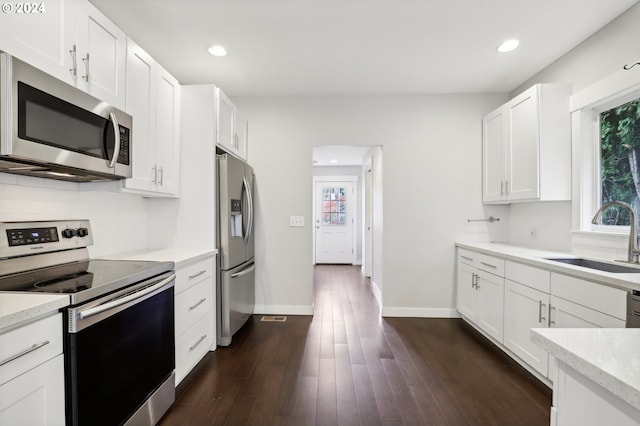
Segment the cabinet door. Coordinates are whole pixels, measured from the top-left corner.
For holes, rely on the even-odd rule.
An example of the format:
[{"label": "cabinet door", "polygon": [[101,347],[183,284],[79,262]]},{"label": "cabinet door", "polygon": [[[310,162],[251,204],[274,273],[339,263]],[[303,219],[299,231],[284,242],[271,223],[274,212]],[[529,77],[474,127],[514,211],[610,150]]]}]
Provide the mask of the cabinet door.
[{"label": "cabinet door", "polygon": [[471,320],[475,321],[477,313],[477,293],[475,289],[475,275],[476,269],[464,263],[458,263],[457,272],[457,308],[461,315]]},{"label": "cabinet door", "polygon": [[507,103],[507,165],[507,193],[510,200],[536,199],[540,197],[539,187],[539,120],[537,88],[535,86]]},{"label": "cabinet door", "polygon": [[546,328],[549,302],[549,295],[529,287],[509,280],[505,280],[504,321],[504,345],[524,361],[546,377],[548,373],[548,353],[530,340],[530,328]]},{"label": "cabinet door", "polygon": [[237,148],[237,152],[239,157],[247,161],[248,149],[248,122],[244,116],[236,109],[235,114],[235,121],[234,123]]},{"label": "cabinet door", "polygon": [[120,109],[125,109],[125,69],[125,65],[127,56],[126,49],[127,42],[125,33],[109,20],[97,9],[87,1],[80,3],[78,17],[78,87],[90,93],[99,99],[103,100]]},{"label": "cabinet door", "polygon": [[65,425],[64,368],[63,355],[61,354],[52,359],[0,386],[0,425],[59,426]]},{"label": "cabinet door", "polygon": [[625,328],[625,321],[575,303],[559,298],[555,296],[551,296],[550,321],[551,326],[555,328]]},{"label": "cabinet door", "polygon": [[503,331],[504,315],[503,311],[504,293],[504,278],[491,274],[482,271],[478,271],[476,281],[476,291],[478,295],[477,322],[478,326],[499,342],[503,342]]},{"label": "cabinet door", "polygon": [[234,122],[235,106],[227,96],[219,89],[216,90],[218,99],[217,136],[217,144],[224,148],[227,152],[237,154],[237,148],[234,127]]},{"label": "cabinet door", "polygon": [[503,201],[506,197],[504,186],[505,176],[505,163],[506,159],[505,150],[505,137],[506,127],[505,116],[505,111],[502,107],[483,117],[483,202],[490,202]]},{"label": "cabinet door", "polygon": [[133,42],[129,40],[127,48],[126,93],[126,111],[135,118],[132,131],[132,158],[133,166],[132,177],[124,181],[124,188],[147,191],[152,189],[155,183],[155,146],[153,142],[155,138],[155,119],[153,115],[156,95],[154,84],[155,80],[155,62],[146,52]]},{"label": "cabinet door", "polygon": [[0,50],[8,53],[70,84],[75,85],[75,78],[72,72],[73,68],[73,48],[76,41],[76,22],[77,0],[59,0],[41,3],[20,2],[20,7],[43,6],[44,10],[40,13],[17,13],[18,2],[11,2],[5,3],[14,9],[12,13],[3,13],[0,29]]},{"label": "cabinet door", "polygon": [[157,92],[156,115],[156,150],[155,154],[158,177],[156,183],[156,191],[169,194],[177,195],[179,191],[179,131],[180,109],[179,85],[176,79],[163,69],[158,66],[158,75],[156,87]]}]

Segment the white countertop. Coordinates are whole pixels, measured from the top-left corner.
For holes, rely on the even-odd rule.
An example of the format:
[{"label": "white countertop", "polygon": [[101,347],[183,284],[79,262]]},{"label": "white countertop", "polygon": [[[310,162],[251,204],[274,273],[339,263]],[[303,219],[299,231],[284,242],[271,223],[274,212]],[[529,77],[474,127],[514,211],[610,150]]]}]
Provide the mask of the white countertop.
[{"label": "white countertop", "polygon": [[[506,259],[538,267],[555,272],[597,282],[601,284],[627,291],[636,290],[640,291],[640,265],[638,265],[638,273],[611,273],[552,261],[544,258],[555,258],[582,257],[612,263],[613,259],[600,259],[595,257],[578,255],[574,253],[548,251],[497,243],[472,243],[456,242],[456,246],[485,253]],[[633,266],[623,262],[614,262],[618,265]]]},{"label": "white countertop", "polygon": [[60,309],[69,305],[70,301],[69,295],[61,295],[34,293],[0,292],[0,332],[25,322],[57,312]]},{"label": "white countertop", "polygon": [[115,254],[103,257],[103,259],[132,260],[157,261],[173,261],[177,270],[191,263],[199,261],[218,254],[218,249],[204,249],[182,248],[167,248],[165,249],[149,249]]},{"label": "white countertop", "polygon": [[640,329],[552,329],[531,329],[531,340],[556,358],[615,395],[640,410]]}]

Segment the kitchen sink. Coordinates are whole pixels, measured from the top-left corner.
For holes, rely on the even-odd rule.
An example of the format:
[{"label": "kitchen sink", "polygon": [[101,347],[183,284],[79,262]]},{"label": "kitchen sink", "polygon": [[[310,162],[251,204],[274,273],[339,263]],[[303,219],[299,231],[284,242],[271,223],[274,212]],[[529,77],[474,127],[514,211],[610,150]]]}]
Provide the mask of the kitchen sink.
[{"label": "kitchen sink", "polygon": [[581,258],[545,258],[548,260],[582,267],[612,273],[640,273],[640,267],[627,266]]}]

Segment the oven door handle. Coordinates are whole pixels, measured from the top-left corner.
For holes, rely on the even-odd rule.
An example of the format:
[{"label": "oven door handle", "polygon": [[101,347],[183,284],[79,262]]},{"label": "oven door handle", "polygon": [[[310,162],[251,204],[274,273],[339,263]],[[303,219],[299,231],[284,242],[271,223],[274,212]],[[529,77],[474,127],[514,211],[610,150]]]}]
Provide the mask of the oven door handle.
[{"label": "oven door handle", "polygon": [[150,294],[161,290],[166,285],[175,279],[175,274],[173,273],[168,277],[157,283],[142,290],[129,295],[103,304],[77,313],[78,319],[82,320],[109,310],[116,308],[120,306],[136,300],[137,299],[141,299]]}]

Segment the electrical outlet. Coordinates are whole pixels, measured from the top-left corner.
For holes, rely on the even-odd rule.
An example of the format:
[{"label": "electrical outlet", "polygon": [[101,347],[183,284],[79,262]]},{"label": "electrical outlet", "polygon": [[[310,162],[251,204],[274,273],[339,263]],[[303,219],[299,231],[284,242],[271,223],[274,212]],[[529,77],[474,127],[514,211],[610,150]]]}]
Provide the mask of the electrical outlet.
[{"label": "electrical outlet", "polygon": [[537,239],[537,229],[535,227],[531,227],[529,231],[529,235],[530,239]]},{"label": "electrical outlet", "polygon": [[304,227],[304,216],[290,216],[290,227]]}]

